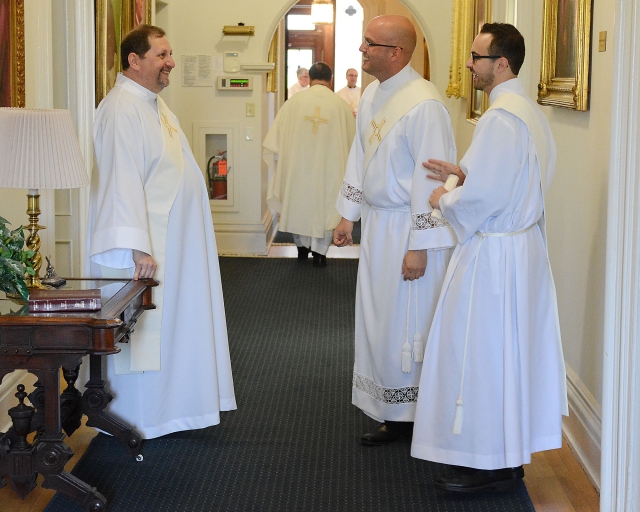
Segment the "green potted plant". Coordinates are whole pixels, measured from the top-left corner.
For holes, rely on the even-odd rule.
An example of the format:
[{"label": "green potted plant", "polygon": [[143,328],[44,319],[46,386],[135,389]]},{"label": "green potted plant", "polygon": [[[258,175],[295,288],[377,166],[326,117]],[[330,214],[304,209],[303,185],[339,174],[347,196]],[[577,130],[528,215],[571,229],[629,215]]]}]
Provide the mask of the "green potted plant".
[{"label": "green potted plant", "polygon": [[34,275],[35,273],[31,263],[28,259],[34,255],[34,251],[30,250],[23,250],[25,239],[22,226],[14,230],[10,230],[6,225],[11,224],[5,219],[0,216],[0,290],[15,297],[20,297],[27,302],[29,294],[25,279],[26,274]]}]

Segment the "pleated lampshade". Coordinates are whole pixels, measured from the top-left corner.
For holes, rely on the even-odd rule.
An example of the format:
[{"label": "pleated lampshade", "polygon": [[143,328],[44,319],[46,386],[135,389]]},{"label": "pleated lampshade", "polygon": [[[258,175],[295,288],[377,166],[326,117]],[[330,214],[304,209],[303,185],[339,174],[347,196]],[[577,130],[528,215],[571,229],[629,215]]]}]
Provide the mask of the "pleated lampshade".
[{"label": "pleated lampshade", "polygon": [[51,189],[62,189],[79,188],[89,185],[89,178],[87,174],[72,118],[68,110],[35,110],[19,108],[0,108],[0,188]]}]

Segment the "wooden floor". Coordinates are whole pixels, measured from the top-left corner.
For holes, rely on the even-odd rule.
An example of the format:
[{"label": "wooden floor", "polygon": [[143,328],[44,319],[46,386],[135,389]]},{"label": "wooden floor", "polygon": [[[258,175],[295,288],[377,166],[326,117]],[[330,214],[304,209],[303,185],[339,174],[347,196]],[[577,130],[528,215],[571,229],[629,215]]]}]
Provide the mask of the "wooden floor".
[{"label": "wooden floor", "polygon": [[532,456],[532,463],[525,466],[525,483],[536,512],[599,512],[599,495],[564,439],[562,449],[537,453]]},{"label": "wooden floor", "polygon": [[[534,454],[532,463],[525,467],[525,482],[535,508],[536,512],[599,512],[599,496],[565,441],[561,449]],[[24,501],[17,497],[9,485],[0,490],[0,512],[42,512],[54,494],[54,491],[38,487],[31,492]],[[76,454],[68,463],[66,468],[69,472],[85,451],[90,441],[96,434],[92,428],[84,426],[65,441]],[[38,481],[42,481],[41,475]]]}]

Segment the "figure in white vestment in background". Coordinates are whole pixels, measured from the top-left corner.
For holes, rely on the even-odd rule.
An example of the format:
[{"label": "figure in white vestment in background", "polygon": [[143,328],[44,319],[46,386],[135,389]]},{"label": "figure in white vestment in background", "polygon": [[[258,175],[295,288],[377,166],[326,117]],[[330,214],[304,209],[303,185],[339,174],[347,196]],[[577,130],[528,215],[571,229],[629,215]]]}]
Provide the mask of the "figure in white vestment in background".
[{"label": "figure in white vestment in background", "polygon": [[348,105],[331,91],[332,69],[321,61],[310,67],[311,88],[284,103],[264,141],[264,160],[273,172],[269,185],[267,200],[268,205],[280,214],[279,231],[293,233],[300,260],[307,260],[310,250],[313,255],[313,265],[319,267],[326,267],[326,254],[332,240],[332,232],[341,218],[334,205],[343,180],[349,151],[355,132],[355,123]]},{"label": "figure in white vestment in background", "polygon": [[346,101],[353,113],[354,117],[357,115],[358,107],[361,96],[361,88],[357,86],[358,73],[356,69],[351,68],[346,71],[347,85],[335,93]]},{"label": "figure in white vestment in background", "polygon": [[412,69],[409,64],[416,42],[415,28],[405,16],[380,16],[372,20],[367,27],[360,50],[363,54],[363,70],[377,78],[364,92],[356,121],[356,132],[337,206],[342,219],[334,232],[334,243],[338,246],[351,244],[353,223],[362,217],[362,234],[356,296],[355,355],[352,395],[352,402],[369,416],[381,422],[373,431],[361,437],[363,444],[374,446],[390,442],[410,433],[413,425],[424,346],[451,253],[456,242],[454,232],[443,220],[432,217],[427,199],[436,186],[424,177],[423,160],[445,154],[448,160],[456,157],[455,144],[449,115],[435,87]]},{"label": "figure in white vestment in background", "polygon": [[301,67],[296,70],[297,78],[297,82],[292,85],[288,90],[287,99],[289,99],[295,94],[310,87],[310,82],[309,69]]},{"label": "figure in white vestment in background", "polygon": [[177,431],[207,427],[220,423],[220,411],[236,409],[217,251],[208,198],[203,177],[177,119],[157,94],[169,84],[169,74],[175,66],[171,48],[162,29],[143,24],[126,36],[121,45],[123,72],[118,75],[116,85],[98,106],[94,130],[94,139],[97,168],[94,172],[90,199],[89,252],[92,277],[112,277],[155,278],[161,284],[153,290],[153,301],[157,308],[141,315],[129,344],[120,344],[121,353],[107,358],[108,385],[114,397],[107,410],[136,429],[145,438],[153,438]]},{"label": "figure in white vestment in background", "polygon": [[522,464],[529,463],[533,452],[562,447],[562,415],[567,413],[564,363],[560,338],[555,289],[547,252],[544,221],[544,196],[552,180],[557,152],[549,125],[539,107],[527,96],[517,75],[525,57],[524,39],[513,25],[485,24],[473,43],[466,66],[472,71],[474,88],[490,95],[491,106],[478,122],[470,147],[459,166],[437,160],[425,164],[442,181],[453,172],[465,183],[447,194],[444,186],[434,190],[429,203],[440,210],[457,234],[458,242],[447,273],[427,343],[418,402],[412,448],[415,457],[455,466],[449,476],[437,478],[434,485],[452,491],[468,492],[508,488],[518,483],[524,475]]}]

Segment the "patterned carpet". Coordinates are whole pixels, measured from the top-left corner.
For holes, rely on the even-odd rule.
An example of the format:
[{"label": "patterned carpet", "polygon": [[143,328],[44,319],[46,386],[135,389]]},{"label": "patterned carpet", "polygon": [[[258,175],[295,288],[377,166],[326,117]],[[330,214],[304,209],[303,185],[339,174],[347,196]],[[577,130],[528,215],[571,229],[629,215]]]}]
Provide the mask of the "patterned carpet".
[{"label": "patterned carpet", "polygon": [[[435,491],[431,478],[446,471],[444,466],[410,458],[410,440],[376,448],[360,446],[358,437],[376,424],[350,404],[353,357],[354,300],[357,260],[331,260],[324,270],[294,259],[222,258],[221,263],[238,410],[223,414],[221,425],[201,430],[178,433],[144,442],[144,462],[134,462],[120,444],[102,433],[96,437],[72,473],[98,489],[107,498],[109,512],[289,511],[386,512],[394,511],[487,512],[534,512],[524,484],[509,492],[460,497]],[[81,512],[83,508],[58,493],[45,512]],[[199,385],[195,375],[191,386]]]}]

